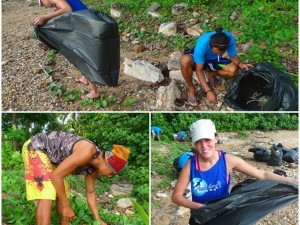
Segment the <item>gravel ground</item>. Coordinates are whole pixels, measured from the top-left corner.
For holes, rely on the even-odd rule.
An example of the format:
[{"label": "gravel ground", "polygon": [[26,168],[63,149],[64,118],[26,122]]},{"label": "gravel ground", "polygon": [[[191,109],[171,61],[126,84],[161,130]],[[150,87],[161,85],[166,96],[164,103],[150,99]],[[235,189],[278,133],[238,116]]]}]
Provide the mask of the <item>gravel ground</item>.
[{"label": "gravel ground", "polygon": [[[227,137],[229,141],[225,141],[221,144],[217,144],[217,149],[222,149],[229,153],[237,153],[248,163],[260,169],[271,171],[277,169],[284,170],[289,177],[298,178],[298,165],[294,168],[289,168],[287,164],[277,167],[268,166],[266,163],[258,162],[253,159],[253,154],[247,150],[253,147],[262,147],[268,149],[274,144],[282,143],[286,148],[294,148],[298,146],[298,131],[275,131],[273,132],[268,132],[264,133],[256,132],[248,132],[248,137],[246,140],[242,140],[238,134],[234,133],[220,133],[219,137]],[[181,225],[188,224],[189,216],[189,210],[184,210],[185,212],[182,217],[177,215],[179,207],[171,202],[171,195],[173,190],[170,185],[169,187],[152,192],[151,201],[152,210],[151,219],[151,225]],[[257,225],[298,225],[298,201],[293,203],[268,215],[260,220]],[[237,172],[231,172],[231,187],[240,182],[248,178],[248,177]],[[155,173],[155,168],[152,168],[151,182],[153,186],[158,183],[168,178],[166,175],[160,175]],[[151,151],[156,151],[167,156],[169,149],[163,145],[155,144]],[[156,195],[157,191],[166,194],[166,198],[158,198]],[[228,225],[225,222],[224,225]]]}]

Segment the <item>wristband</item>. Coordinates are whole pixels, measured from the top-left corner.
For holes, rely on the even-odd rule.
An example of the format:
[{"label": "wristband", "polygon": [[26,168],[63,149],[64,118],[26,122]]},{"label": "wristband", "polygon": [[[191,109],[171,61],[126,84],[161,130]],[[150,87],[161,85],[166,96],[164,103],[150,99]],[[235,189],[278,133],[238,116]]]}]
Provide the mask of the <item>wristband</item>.
[{"label": "wristband", "polygon": [[212,92],[214,92],[210,89],[204,93],[206,93],[206,94],[211,91]]}]

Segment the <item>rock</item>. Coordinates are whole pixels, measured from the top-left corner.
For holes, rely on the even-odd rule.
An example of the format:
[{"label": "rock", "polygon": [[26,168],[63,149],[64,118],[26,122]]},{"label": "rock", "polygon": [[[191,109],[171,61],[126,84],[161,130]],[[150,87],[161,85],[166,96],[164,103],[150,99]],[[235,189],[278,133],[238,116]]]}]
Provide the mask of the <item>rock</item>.
[{"label": "rock", "polygon": [[171,10],[174,15],[178,15],[189,6],[185,3],[179,3],[174,5],[173,5],[171,9]]},{"label": "rock", "polygon": [[130,193],[131,193],[133,189],[133,185],[132,185],[128,183],[121,182],[117,184],[112,184],[110,188],[110,190],[111,194],[115,196],[122,195],[130,195]]},{"label": "rock", "polygon": [[124,71],[124,73],[128,75],[136,78],[142,80],[154,83],[162,81],[164,79],[163,75],[160,70],[149,62],[142,60],[137,60],[133,62],[131,63],[133,64],[126,64],[124,61],[125,66]]},{"label": "rock", "polygon": [[178,59],[170,59],[172,60],[168,61],[167,68],[168,66],[168,70],[180,70],[180,60]]},{"label": "rock", "polygon": [[158,11],[161,9],[161,5],[157,3],[154,3],[146,10],[148,14],[149,14],[153,17],[156,18],[161,17],[161,15]]},{"label": "rock", "polygon": [[160,25],[159,30],[158,32],[164,34],[166,36],[170,36],[177,33],[177,29],[176,24],[175,22],[166,22],[168,23],[164,23]]},{"label": "rock", "polygon": [[172,58],[170,59],[181,59],[182,53],[180,51],[176,51],[172,53],[171,53],[170,57]]},{"label": "rock", "polygon": [[115,18],[117,18],[121,16],[121,12],[122,11],[118,10],[111,8],[110,11],[110,15]]},{"label": "rock", "polygon": [[125,209],[133,206],[133,205],[130,199],[128,198],[122,198],[118,200],[117,203],[117,207]]},{"label": "rock", "polygon": [[133,48],[134,50],[135,51],[139,53],[139,52],[143,52],[145,50],[145,46],[144,46],[140,44],[135,44]]},{"label": "rock", "polygon": [[166,193],[162,193],[158,192],[157,194],[156,192],[156,197],[161,198],[167,198],[168,196]]},{"label": "rock", "polygon": [[186,30],[187,34],[189,34],[191,36],[199,36],[204,32],[199,26],[199,24],[197,24],[191,27]]},{"label": "rock", "polygon": [[163,86],[160,87],[157,92],[157,97],[158,105],[164,110],[172,109],[175,105],[174,104],[175,99],[180,97],[181,95],[181,93],[177,86],[175,81],[173,79],[169,85],[165,87]]},{"label": "rock", "polygon": [[232,20],[236,20],[237,18],[237,12],[235,11],[231,14],[230,19]]}]

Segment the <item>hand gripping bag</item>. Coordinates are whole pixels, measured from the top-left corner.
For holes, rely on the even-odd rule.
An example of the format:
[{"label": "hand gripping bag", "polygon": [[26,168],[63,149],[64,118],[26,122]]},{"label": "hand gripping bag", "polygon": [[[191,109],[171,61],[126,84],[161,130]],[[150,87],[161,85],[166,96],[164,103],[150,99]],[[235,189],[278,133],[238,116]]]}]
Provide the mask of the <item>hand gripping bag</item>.
[{"label": "hand gripping bag", "polygon": [[120,66],[120,40],[117,22],[110,16],[87,9],[64,14],[48,21],[42,26],[35,27],[35,29],[38,39],[47,45],[51,48],[56,50],[63,55],[91,82],[106,86],[117,86],[118,82]]},{"label": "hand gripping bag", "polygon": [[239,188],[232,192],[228,197],[208,202],[207,205],[199,209],[191,209],[191,216],[195,224],[202,225],[250,225],[254,225],[262,218],[268,214],[285,206],[291,203],[298,200],[298,187],[290,184],[267,180],[257,180],[259,181],[252,182]]}]

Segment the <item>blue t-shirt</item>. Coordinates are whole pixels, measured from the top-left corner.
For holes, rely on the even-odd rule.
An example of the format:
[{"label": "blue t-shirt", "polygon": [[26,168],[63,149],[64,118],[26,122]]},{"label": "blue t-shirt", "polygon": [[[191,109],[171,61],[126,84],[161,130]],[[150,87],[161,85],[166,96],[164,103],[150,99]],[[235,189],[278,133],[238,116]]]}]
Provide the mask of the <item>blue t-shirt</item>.
[{"label": "blue t-shirt", "polygon": [[[212,52],[212,50],[209,44],[210,39],[212,35],[216,34],[215,30],[214,32],[210,32],[202,34],[197,41],[195,46],[193,55],[194,61],[195,63],[199,64],[204,65],[205,61],[208,60],[213,60],[218,59],[218,55]],[[226,31],[222,31],[229,37],[229,47],[227,51],[228,55],[233,57],[237,55],[235,40],[234,36],[230,33]],[[223,55],[220,55],[221,59]]]},{"label": "blue t-shirt", "polygon": [[177,138],[186,138],[187,137],[184,131],[180,131],[178,135],[177,134]]},{"label": "blue t-shirt", "polygon": [[154,135],[160,136],[161,132],[161,128],[155,126],[151,126],[151,131],[152,131],[156,134]]},{"label": "blue t-shirt", "polygon": [[190,170],[191,178],[192,201],[200,203],[204,203],[221,197],[225,197],[229,195],[230,177],[227,173],[225,157],[226,153],[222,151],[218,151],[219,155],[219,159],[209,170],[205,171],[201,171],[201,169],[198,160],[198,156],[196,155],[191,158]]},{"label": "blue t-shirt", "polygon": [[79,0],[67,0],[68,3],[71,7],[73,12],[83,10],[88,9],[87,6],[86,6]]}]

